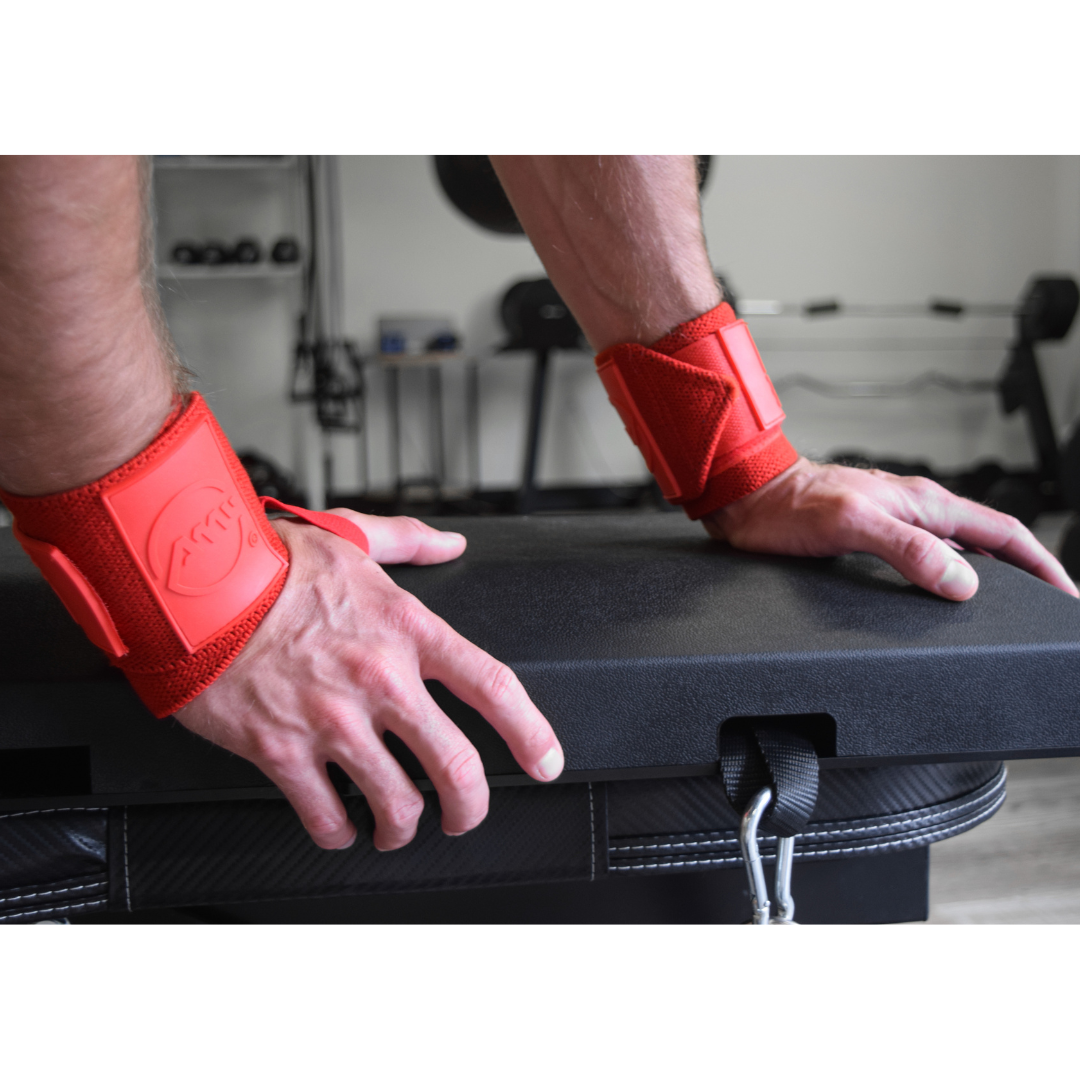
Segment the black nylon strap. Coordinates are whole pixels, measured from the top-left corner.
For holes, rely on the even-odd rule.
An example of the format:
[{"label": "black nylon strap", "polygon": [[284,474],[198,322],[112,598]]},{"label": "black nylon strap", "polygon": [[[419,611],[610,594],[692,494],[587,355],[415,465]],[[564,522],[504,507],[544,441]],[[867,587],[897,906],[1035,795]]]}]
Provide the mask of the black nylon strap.
[{"label": "black nylon strap", "polygon": [[722,726],[720,736],[720,774],[726,795],[737,813],[742,814],[755,794],[766,786],[773,790],[773,799],[762,821],[762,830],[779,837],[795,836],[803,829],[813,811],[817,800],[819,771],[817,754],[811,740],[785,726],[783,721],[759,720],[742,723],[729,721]]}]

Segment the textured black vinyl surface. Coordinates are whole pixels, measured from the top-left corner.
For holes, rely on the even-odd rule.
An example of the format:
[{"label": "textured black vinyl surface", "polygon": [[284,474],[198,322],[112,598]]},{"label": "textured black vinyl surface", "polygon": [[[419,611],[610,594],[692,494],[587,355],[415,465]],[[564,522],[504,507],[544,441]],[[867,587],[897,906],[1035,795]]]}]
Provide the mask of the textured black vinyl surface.
[{"label": "textured black vinyl surface", "polygon": [[[324,852],[313,845],[288,807],[272,802],[246,801],[127,807],[123,812],[123,833],[113,841],[122,849],[122,865],[113,864],[113,875],[124,888],[112,907],[122,910],[469,888],[531,882],[588,881],[618,876],[707,870],[741,864],[736,831],[738,821],[713,777],[671,780],[495,789],[487,821],[465,837],[449,838],[440,834],[436,803],[430,796],[417,838],[401,852],[377,853],[370,843],[370,821],[361,800],[346,800],[361,833],[354,847],[342,852]],[[848,808],[854,816],[838,820],[821,816],[796,841],[796,859],[802,862],[857,858],[919,847],[968,829],[994,812],[1004,799],[1004,775],[1000,764],[971,766],[904,766],[893,777],[879,777],[877,801],[860,770],[839,770],[823,778],[829,789],[827,809]],[[775,842],[766,838],[761,845],[765,860],[772,859]],[[929,791],[938,797],[930,804],[915,801]]]},{"label": "textured black vinyl surface", "polygon": [[[848,859],[926,846],[966,831],[993,816],[1005,801],[1005,769],[1000,765],[995,776],[973,791],[948,801],[893,814],[879,814],[852,819],[808,823],[797,836],[793,854],[796,861]],[[665,873],[743,865],[737,828],[635,836],[611,836],[607,869],[614,874]],[[767,835],[759,838],[763,861],[775,861],[776,839]]]},{"label": "textured black vinyl surface", "polygon": [[[561,737],[570,773],[665,769],[692,774],[716,766],[718,724],[734,716],[829,714],[835,719],[837,760],[1049,753],[1080,749],[1080,603],[1017,569],[990,559],[968,555],[983,582],[975,599],[959,605],[927,595],[870,555],[818,560],[746,555],[707,538],[700,527],[673,513],[482,519],[440,519],[439,525],[466,533],[470,547],[461,559],[438,567],[390,567],[388,573],[466,636],[512,666]],[[267,791],[269,784],[254,767],[193,737],[173,721],[155,722],[74,625],[6,530],[0,533],[0,748],[91,746],[93,794],[186,800],[206,791]],[[479,716],[435,683],[437,700],[478,746],[490,776],[513,778],[521,773],[498,736]]]},{"label": "textured black vinyl surface", "polygon": [[[329,853],[314,847],[288,805],[272,801],[246,800],[123,807],[111,810],[25,812],[0,816],[0,923],[84,914],[106,908],[123,913],[158,908],[462,889],[512,884],[588,881],[739,866],[736,819],[715,776],[649,781],[502,788],[494,790],[488,819],[476,830],[456,839],[441,835],[436,801],[430,795],[416,840],[401,852],[377,853],[370,843],[371,820],[361,799],[345,800],[361,834],[352,849]],[[819,810],[796,842],[799,863],[878,857],[924,845],[974,826],[997,809],[1004,795],[1003,771],[995,762],[839,770],[823,774]],[[885,914],[867,911],[855,920],[888,921]],[[764,859],[772,858],[773,841],[762,840]]]},{"label": "textured black vinyl surface", "polygon": [[[751,911],[745,871],[740,867],[686,874],[624,875],[589,881],[579,881],[397,894],[371,894],[310,900],[272,901],[179,909],[151,909],[130,914],[123,912],[74,914],[73,923],[164,922],[168,923],[359,924],[737,924],[747,922]],[[793,872],[793,890],[797,900],[797,917],[800,924],[883,923],[925,920],[928,906],[928,848],[916,848],[895,853],[842,860],[796,862]]]},{"label": "textured black vinyl surface", "polygon": [[[816,806],[810,817],[811,824],[899,814],[941,804],[972,793],[994,779],[1000,771],[1000,762],[970,762],[830,770],[821,772]],[[612,837],[736,829],[740,820],[725,796],[720,776],[628,781],[608,785],[607,807],[609,830]]]},{"label": "textured black vinyl surface", "polygon": [[290,807],[279,802],[258,801],[129,807],[125,815],[127,894],[122,903],[131,910],[154,907],[466,887],[504,883],[590,879],[596,872],[598,836],[604,825],[590,785],[564,785],[550,789],[520,788],[493,790],[489,815],[480,827],[461,837],[448,838],[440,831],[437,801],[429,795],[417,836],[405,849],[381,854],[370,843],[371,821],[362,799],[345,800],[360,834],[352,847],[343,851],[322,851],[312,843]]},{"label": "textured black vinyl surface", "polygon": [[718,722],[730,716],[829,713],[835,720],[838,757],[888,757],[1080,747],[1080,602],[1001,561],[968,555],[983,583],[975,598],[961,605],[942,600],[910,585],[884,563],[868,554],[817,560],[747,555],[706,538],[699,526],[671,514],[562,518],[517,518],[451,523],[471,539],[463,559],[440,567],[392,569],[393,577],[464,634],[514,667],[563,740],[571,770],[714,762]]},{"label": "textured black vinyl surface", "polygon": [[107,851],[107,813],[102,810],[45,810],[0,815],[0,923],[52,918],[74,911],[85,912],[105,907],[107,899],[108,864]]}]

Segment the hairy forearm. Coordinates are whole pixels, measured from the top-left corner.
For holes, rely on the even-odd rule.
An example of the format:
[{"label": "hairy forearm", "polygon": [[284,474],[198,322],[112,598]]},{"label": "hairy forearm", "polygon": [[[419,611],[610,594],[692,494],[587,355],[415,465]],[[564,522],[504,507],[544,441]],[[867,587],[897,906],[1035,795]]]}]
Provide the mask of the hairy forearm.
[{"label": "hairy forearm", "polygon": [[181,370],[170,350],[153,287],[152,251],[145,211],[146,166],[134,157],[9,157],[0,159],[0,487],[17,494],[36,495],[64,490],[95,480],[145,448],[169,413]]},{"label": "hairy forearm", "polygon": [[619,342],[651,343],[681,323],[714,307],[721,299],[704,244],[693,156],[492,156],[493,165],[516,212],[557,290],[573,311],[594,350],[600,351]]}]

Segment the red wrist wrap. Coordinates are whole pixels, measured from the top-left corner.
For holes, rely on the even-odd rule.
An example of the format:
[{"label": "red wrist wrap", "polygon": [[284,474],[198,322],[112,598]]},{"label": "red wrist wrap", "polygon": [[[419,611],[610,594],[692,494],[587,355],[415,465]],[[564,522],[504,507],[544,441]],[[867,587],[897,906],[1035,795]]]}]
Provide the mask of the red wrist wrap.
[{"label": "red wrist wrap", "polygon": [[[29,497],[0,493],[15,519],[14,534],[85,632],[122,669],[145,704],[159,717],[171,714],[211,684],[235,658],[282,591],[287,575],[288,551],[269,522],[243,468],[201,396],[193,393],[187,407],[169,420],[146,450],[96,482],[56,495]],[[363,531],[340,517],[288,507],[268,498],[267,503],[342,535],[368,551]]]},{"label": "red wrist wrap", "polygon": [[598,371],[610,398],[668,501],[682,505],[690,518],[697,519],[752,492],[795,463],[798,454],[782,434],[783,410],[745,323],[737,319],[729,305],[725,303],[680,326],[648,348],[634,343],[615,345],[596,356]]}]

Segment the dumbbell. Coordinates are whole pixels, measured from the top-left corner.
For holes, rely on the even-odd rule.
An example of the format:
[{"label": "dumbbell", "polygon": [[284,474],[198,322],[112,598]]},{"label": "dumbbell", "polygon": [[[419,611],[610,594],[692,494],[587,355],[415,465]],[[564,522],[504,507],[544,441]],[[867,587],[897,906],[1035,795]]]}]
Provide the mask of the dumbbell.
[{"label": "dumbbell", "polygon": [[201,261],[203,265],[221,265],[230,262],[232,254],[227,245],[219,241],[208,241],[203,247]]},{"label": "dumbbell", "polygon": [[232,258],[235,263],[245,265],[252,265],[261,262],[263,255],[261,245],[258,240],[251,238],[242,238],[236,242],[232,254]]},{"label": "dumbbell", "polygon": [[202,262],[202,246],[192,241],[182,241],[173,246],[171,258],[174,263],[181,265],[194,265]]},{"label": "dumbbell", "polygon": [[282,237],[274,244],[271,253],[271,260],[277,264],[289,264],[298,262],[300,258],[300,246],[295,239],[288,237]]}]

